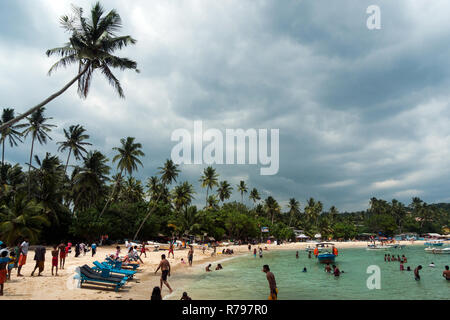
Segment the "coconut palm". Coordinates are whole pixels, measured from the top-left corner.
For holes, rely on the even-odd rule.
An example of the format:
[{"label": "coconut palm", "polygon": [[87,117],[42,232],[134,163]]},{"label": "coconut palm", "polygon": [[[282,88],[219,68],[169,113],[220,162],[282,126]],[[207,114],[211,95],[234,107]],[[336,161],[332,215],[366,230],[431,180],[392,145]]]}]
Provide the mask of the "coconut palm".
[{"label": "coconut palm", "polygon": [[175,208],[179,213],[183,207],[186,210],[191,203],[194,198],[193,196],[195,192],[192,185],[191,184],[187,182],[183,182],[182,184],[178,185],[174,188],[172,192],[173,194],[172,198],[174,203]]},{"label": "coconut palm", "polygon": [[207,204],[206,208],[211,209],[218,209],[218,206],[219,200],[218,200],[216,195],[210,195],[207,200]]},{"label": "coconut palm", "polygon": [[52,127],[56,127],[56,125],[45,123],[49,120],[53,118],[50,117],[45,119],[44,114],[45,109],[44,107],[35,111],[31,116],[27,118],[29,122],[26,126],[23,133],[26,139],[30,134],[32,139],[30,155],[28,173],[28,197],[30,197],[31,179],[30,172],[32,164],[32,158],[34,149],[34,145],[36,138],[40,145],[47,144],[47,139],[52,140],[52,139],[48,134],[51,130]]},{"label": "coconut palm", "polygon": [[4,206],[0,207],[0,231],[0,235],[8,244],[12,245],[20,238],[29,238],[32,242],[36,242],[43,225],[49,225],[49,223],[43,212],[43,206],[34,200],[28,200],[25,194],[21,194],[16,196],[13,202],[8,206]]},{"label": "coconut palm", "polygon": [[230,184],[225,180],[226,181],[221,181],[217,190],[218,196],[220,200],[221,201],[223,202],[231,197],[232,192],[232,188]]},{"label": "coconut palm", "polygon": [[260,200],[261,198],[257,189],[255,188],[253,188],[250,192],[249,199],[253,201],[253,202],[255,206],[256,202]]},{"label": "coconut palm", "polygon": [[238,189],[237,187],[238,190],[241,194],[241,202],[243,205],[243,194],[248,192],[247,186],[244,181],[240,181],[239,185],[237,185]]},{"label": "coconut palm", "polygon": [[295,217],[297,217],[300,212],[300,203],[295,198],[291,198],[289,201],[288,207],[289,209],[289,228],[291,225],[293,219],[294,221]]},{"label": "coconut palm", "polygon": [[[1,131],[0,141],[2,144],[2,166],[4,165],[5,145],[7,139],[11,148],[18,145],[17,141],[22,142],[21,138],[22,134],[17,129],[24,127],[24,124],[16,124],[18,125],[11,126]],[[0,125],[8,122],[14,119],[14,109],[10,108],[5,108],[3,111],[0,121]]]},{"label": "coconut palm", "polygon": [[279,214],[280,214],[281,209],[277,201],[271,196],[269,196],[265,201],[264,208],[268,216],[271,218],[272,224],[273,225],[275,217],[276,216]]},{"label": "coconut palm", "polygon": [[99,198],[103,197],[103,192],[105,189],[105,183],[109,180],[108,176],[110,172],[110,168],[107,164],[108,160],[100,151],[90,151],[85,158],[83,166],[82,168],[76,167],[73,173],[73,200],[75,209],[88,209],[94,204],[98,202]]},{"label": "coconut palm", "polygon": [[[167,186],[175,182],[177,178],[180,171],[177,164],[175,164],[171,159],[167,159],[163,167],[158,168],[161,175],[161,180],[162,184],[158,191],[156,185],[154,191],[159,193],[155,204],[148,213],[144,219],[141,223],[138,229],[135,234],[134,239],[136,239],[145,222],[151,214],[155,209],[161,197],[169,198]],[[152,179],[152,187],[158,180]]]},{"label": "coconut palm", "polygon": [[[127,139],[121,139],[121,147],[115,147],[112,149],[118,152],[118,154],[114,156],[113,161],[114,162],[118,161],[117,167],[120,171],[119,176],[122,177],[123,172],[126,171],[130,177],[132,173],[138,169],[138,164],[143,166],[142,162],[138,158],[146,155],[141,151],[142,145],[134,142],[135,138],[133,137],[127,137]],[[113,186],[111,193],[102,211],[99,216],[100,218],[106,209],[109,203],[112,199],[116,190],[117,186],[117,181]]]},{"label": "coconut palm", "polygon": [[31,108],[19,116],[5,123],[0,126],[0,131],[5,129],[24,118],[35,112],[62,94],[77,81],[78,83],[78,93],[83,98],[87,97],[90,87],[93,74],[95,70],[99,70],[105,77],[108,82],[113,86],[120,97],[124,97],[123,90],[119,81],[112,72],[110,68],[118,68],[122,70],[132,69],[139,73],[136,62],[127,58],[123,58],[113,55],[115,51],[136,43],[136,40],[129,36],[118,36],[116,33],[121,29],[122,25],[121,17],[116,10],[111,10],[107,15],[98,1],[92,8],[89,17],[84,17],[82,8],[73,6],[74,15],[70,17],[66,15],[61,17],[60,22],[62,27],[71,34],[69,41],[62,47],[47,50],[46,55],[49,57],[55,55],[62,57],[50,69],[48,73],[50,75],[60,67],[66,67],[74,64],[78,64],[78,74],[61,89],[37,105]]},{"label": "coconut palm", "polygon": [[89,139],[89,135],[84,134],[86,130],[82,126],[78,125],[73,125],[69,127],[69,132],[64,129],[64,133],[66,140],[61,142],[57,142],[57,144],[60,144],[58,151],[64,151],[69,148],[69,152],[66,163],[64,173],[66,173],[70,157],[72,152],[73,152],[76,160],[80,160],[83,155],[83,153],[87,154],[87,150],[83,147],[92,144],[84,141],[84,140]]},{"label": "coconut palm", "polygon": [[200,180],[202,188],[206,188],[206,198],[205,205],[207,205],[208,193],[209,189],[211,189],[215,186],[218,186],[218,175],[215,170],[215,169],[210,166],[204,169],[203,174],[203,175]]}]

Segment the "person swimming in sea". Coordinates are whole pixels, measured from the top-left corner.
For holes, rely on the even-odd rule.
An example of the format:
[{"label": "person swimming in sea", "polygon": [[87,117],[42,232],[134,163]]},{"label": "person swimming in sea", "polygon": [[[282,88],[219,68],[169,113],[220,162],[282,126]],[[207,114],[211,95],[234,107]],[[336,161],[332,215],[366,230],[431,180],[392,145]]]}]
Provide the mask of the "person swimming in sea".
[{"label": "person swimming in sea", "polygon": [[330,273],[331,272],[331,268],[329,264],[330,263],[327,263],[324,270],[326,271],[324,272]]},{"label": "person swimming in sea", "polygon": [[213,265],[209,264],[205,269],[206,272],[210,272],[213,270],[210,270],[210,267]]},{"label": "person swimming in sea", "polygon": [[299,254],[297,250],[296,252],[296,259],[300,258],[299,257]]},{"label": "person swimming in sea", "polygon": [[220,265],[222,264],[218,264],[215,269],[216,270],[220,270],[224,268]]},{"label": "person swimming in sea", "polygon": [[335,277],[339,277],[341,273],[338,267],[334,265],[332,266],[334,271],[333,272],[333,273]]},{"label": "person swimming in sea", "polygon": [[307,272],[307,268],[305,266],[302,271],[303,272]]},{"label": "person swimming in sea", "polygon": [[450,266],[446,265],[442,275],[443,275],[444,278],[448,281],[450,281],[450,272],[449,267]]},{"label": "person swimming in sea", "polygon": [[435,267],[434,261],[433,263],[432,261],[429,265],[429,267]]}]

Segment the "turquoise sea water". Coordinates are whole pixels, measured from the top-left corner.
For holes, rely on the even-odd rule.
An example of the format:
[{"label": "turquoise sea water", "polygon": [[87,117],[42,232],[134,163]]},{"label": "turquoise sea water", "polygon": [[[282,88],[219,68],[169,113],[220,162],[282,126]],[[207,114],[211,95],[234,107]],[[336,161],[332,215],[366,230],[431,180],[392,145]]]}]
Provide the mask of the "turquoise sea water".
[{"label": "turquoise sea water", "polygon": [[[315,258],[309,259],[305,250],[299,251],[299,260],[295,256],[295,251],[288,250],[265,252],[263,258],[246,255],[226,260],[222,262],[224,269],[208,273],[204,271],[205,264],[198,265],[191,273],[183,275],[175,275],[169,280],[176,289],[172,295],[166,297],[166,299],[179,299],[184,290],[195,300],[202,299],[236,299],[265,300],[268,296],[268,285],[265,275],[261,270],[264,264],[268,264],[275,275],[279,291],[278,298],[286,300],[293,299],[391,299],[415,299],[420,300],[429,299],[450,300],[450,281],[445,280],[442,275],[445,265],[450,265],[450,255],[435,255],[424,252],[425,246],[407,246],[403,249],[393,249],[389,251],[368,251],[364,248],[358,248],[340,249],[335,263],[344,273],[336,279],[333,275],[324,272],[324,265],[318,263]],[[398,262],[384,262],[384,253],[405,255],[409,260],[404,267],[410,266],[412,270],[421,263],[422,267],[420,281],[415,281],[413,271],[400,271]],[[376,265],[380,267],[381,273],[381,289],[368,289],[366,283],[369,275],[366,268],[371,265]],[[431,262],[435,264],[435,268],[427,267]],[[302,273],[303,267],[307,268],[308,272]],[[218,263],[214,262],[212,270]]]}]

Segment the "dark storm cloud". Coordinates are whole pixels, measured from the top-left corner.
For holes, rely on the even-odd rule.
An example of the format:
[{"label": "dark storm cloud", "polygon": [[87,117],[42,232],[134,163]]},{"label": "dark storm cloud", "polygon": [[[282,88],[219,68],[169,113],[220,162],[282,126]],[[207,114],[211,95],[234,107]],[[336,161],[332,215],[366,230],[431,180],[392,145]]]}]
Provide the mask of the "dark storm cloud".
[{"label": "dark storm cloud", "polygon": [[[450,66],[448,59],[450,48],[447,44],[450,28],[446,13],[450,8],[446,1],[376,1],[381,8],[382,30],[371,31],[366,28],[366,9],[373,1],[305,1],[132,1],[110,1],[103,3],[107,9],[116,8],[121,14],[124,26],[123,34],[131,34],[139,42],[119,54],[137,60],[142,73],[116,72],[125,89],[126,100],[119,99],[100,74],[96,74],[90,95],[85,101],[78,98],[75,87],[47,106],[47,113],[59,127],[52,134],[54,139],[44,147],[38,146],[36,152],[41,157],[48,151],[56,154],[56,142],[63,139],[62,129],[72,124],[82,124],[87,130],[95,147],[112,159],[114,153],[111,148],[118,145],[121,138],[132,135],[143,144],[146,156],[136,176],[143,179],[155,174],[176,143],[169,140],[173,129],[185,128],[192,132],[193,120],[203,120],[204,128],[228,129],[271,128],[280,129],[280,170],[276,176],[259,176],[259,166],[216,165],[221,180],[227,180],[235,186],[242,178],[251,188],[256,187],[265,198],[272,193],[284,206],[292,196],[304,203],[311,196],[322,201],[326,210],[334,203],[341,211],[365,209],[371,196],[408,201],[416,194],[429,202],[449,200],[447,194],[450,169],[446,162],[450,154],[449,97],[448,92]],[[68,36],[58,25],[59,16],[70,13],[72,1],[21,1],[5,0],[0,3],[0,80],[1,106],[13,106],[20,112],[38,102],[59,88],[75,74],[76,69],[61,70],[50,78],[45,74],[55,60],[44,55],[46,49],[63,45]],[[190,180],[197,190],[196,203],[203,204],[205,193],[197,182],[204,166],[184,165],[179,181]],[[7,160],[23,163],[28,161],[29,141],[24,145],[6,151]],[[92,3],[87,0],[74,3],[87,9]],[[236,188],[233,200],[241,200]]]}]

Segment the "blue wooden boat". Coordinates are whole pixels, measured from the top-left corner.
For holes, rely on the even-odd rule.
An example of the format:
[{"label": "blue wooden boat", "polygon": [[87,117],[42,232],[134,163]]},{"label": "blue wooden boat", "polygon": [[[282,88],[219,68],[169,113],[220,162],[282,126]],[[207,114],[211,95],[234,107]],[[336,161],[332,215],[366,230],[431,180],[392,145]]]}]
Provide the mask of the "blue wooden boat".
[{"label": "blue wooden boat", "polygon": [[425,241],[424,245],[429,246],[443,246],[444,242],[441,240],[431,240],[426,242]]},{"label": "blue wooden boat", "polygon": [[338,252],[333,243],[322,242],[316,244],[316,248],[314,249],[314,253],[317,258],[319,263],[334,263]]}]

